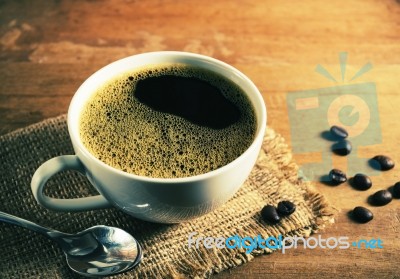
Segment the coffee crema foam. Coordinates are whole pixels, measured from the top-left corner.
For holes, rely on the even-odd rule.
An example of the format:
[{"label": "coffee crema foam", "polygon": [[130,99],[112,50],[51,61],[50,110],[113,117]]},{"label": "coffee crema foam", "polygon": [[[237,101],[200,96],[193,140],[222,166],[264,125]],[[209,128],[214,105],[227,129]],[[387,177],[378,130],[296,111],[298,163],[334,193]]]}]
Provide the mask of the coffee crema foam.
[{"label": "coffee crema foam", "polygon": [[[130,173],[142,176],[161,178],[172,178],[193,176],[209,172],[225,165],[239,157],[251,144],[255,135],[256,127],[256,121],[253,107],[243,91],[232,82],[214,72],[182,64],[161,64],[127,72],[113,79],[100,88],[90,97],[81,113],[80,122],[80,136],[83,143],[94,156],[114,168]],[[155,110],[141,102],[135,96],[135,90],[138,83],[142,80],[167,75],[171,75],[190,78],[200,79],[218,88],[221,94],[239,109],[240,115],[238,121],[222,129],[218,129],[197,125],[179,116]]]}]

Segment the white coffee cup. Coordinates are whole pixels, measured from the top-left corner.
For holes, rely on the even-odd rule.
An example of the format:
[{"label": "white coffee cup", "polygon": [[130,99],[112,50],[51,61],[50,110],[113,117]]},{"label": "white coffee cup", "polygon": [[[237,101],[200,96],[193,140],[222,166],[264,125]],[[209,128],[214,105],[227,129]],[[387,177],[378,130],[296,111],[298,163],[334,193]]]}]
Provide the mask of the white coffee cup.
[{"label": "white coffee cup", "polygon": [[[266,127],[266,109],[262,96],[252,81],[239,71],[226,63],[206,56],[184,52],[162,51],[136,55],[119,60],[108,65],[99,70],[87,79],[76,92],[70,104],[68,112],[68,128],[75,155],[66,155],[53,158],[42,164],[33,175],[31,186],[33,194],[38,203],[49,209],[59,211],[78,211],[98,209],[114,206],[137,218],[150,221],[164,223],[177,223],[197,217],[212,211],[232,197],[249,175],[258,157]],[[211,70],[227,78],[241,87],[254,107],[257,124],[256,132],[252,143],[249,148],[233,161],[226,165],[210,172],[195,176],[180,178],[154,178],[135,175],[114,168],[93,156],[83,144],[79,134],[79,126],[80,114],[87,100],[103,84],[122,73],[157,63],[182,63]],[[84,174],[101,195],[71,199],[60,199],[48,197],[44,193],[45,185],[49,178],[58,172],[69,169],[76,170]]]}]

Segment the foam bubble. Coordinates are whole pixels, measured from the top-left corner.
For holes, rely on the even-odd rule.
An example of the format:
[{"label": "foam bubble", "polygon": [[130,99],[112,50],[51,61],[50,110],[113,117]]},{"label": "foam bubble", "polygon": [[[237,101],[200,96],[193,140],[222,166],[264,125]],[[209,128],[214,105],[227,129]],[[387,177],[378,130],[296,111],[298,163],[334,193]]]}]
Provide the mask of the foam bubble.
[{"label": "foam bubble", "polygon": [[[224,78],[203,70],[179,64],[169,64],[126,73],[108,82],[95,93],[88,101],[82,112],[80,122],[80,135],[84,144],[92,154],[112,167],[131,173],[144,176],[167,178],[193,176],[213,170],[225,165],[237,158],[251,143],[255,133],[256,125],[253,108],[240,88]],[[239,121],[223,129],[213,129],[194,124],[179,116],[155,111],[137,100],[134,96],[135,88],[137,82],[148,77],[159,76],[168,74],[201,79],[219,88],[224,96],[236,105],[241,112]]]}]

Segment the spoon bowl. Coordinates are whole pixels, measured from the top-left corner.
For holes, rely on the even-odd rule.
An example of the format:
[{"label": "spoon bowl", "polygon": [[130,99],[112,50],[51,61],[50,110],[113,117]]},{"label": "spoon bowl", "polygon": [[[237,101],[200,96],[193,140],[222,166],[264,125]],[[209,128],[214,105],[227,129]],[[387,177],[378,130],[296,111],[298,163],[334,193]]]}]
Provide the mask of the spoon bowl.
[{"label": "spoon bowl", "polygon": [[118,228],[105,226],[95,226],[74,235],[56,235],[57,241],[62,247],[66,257],[69,267],[73,270],[82,275],[91,276],[105,276],[124,272],[129,270],[135,266],[141,259],[142,255],[141,248],[136,239],[126,232]]},{"label": "spoon bowl", "polygon": [[113,275],[127,271],[139,264],[142,258],[142,250],[140,245],[135,238],[125,231],[119,228],[101,225],[92,227],[76,234],[69,234],[44,227],[18,217],[0,211],[0,222],[3,222],[23,227],[42,234],[59,244],[61,248],[65,253],[68,266],[74,271],[81,275],[90,277],[105,276]]}]

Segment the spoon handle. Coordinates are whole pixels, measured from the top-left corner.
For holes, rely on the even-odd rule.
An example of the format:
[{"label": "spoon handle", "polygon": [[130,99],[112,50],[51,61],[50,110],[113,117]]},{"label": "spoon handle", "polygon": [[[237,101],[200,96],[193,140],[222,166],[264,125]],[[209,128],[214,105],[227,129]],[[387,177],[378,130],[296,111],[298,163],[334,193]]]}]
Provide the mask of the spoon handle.
[{"label": "spoon handle", "polygon": [[34,231],[42,234],[49,237],[49,233],[54,232],[56,231],[39,225],[29,221],[0,211],[0,222],[2,222],[10,224],[15,225]]}]

